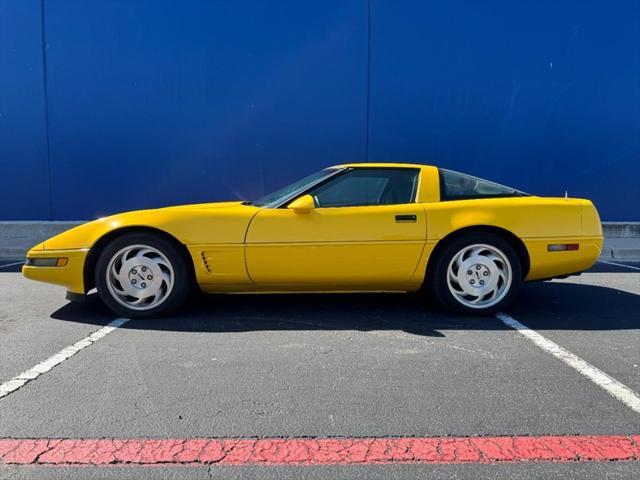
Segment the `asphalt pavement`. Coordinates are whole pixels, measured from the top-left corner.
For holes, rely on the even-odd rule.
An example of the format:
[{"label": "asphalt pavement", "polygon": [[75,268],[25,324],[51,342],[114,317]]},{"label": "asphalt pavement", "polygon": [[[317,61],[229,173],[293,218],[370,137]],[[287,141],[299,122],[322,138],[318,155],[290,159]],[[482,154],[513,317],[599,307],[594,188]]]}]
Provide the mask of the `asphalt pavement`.
[{"label": "asphalt pavement", "polygon": [[[640,392],[640,271],[637,264],[599,264],[580,277],[526,284],[515,304],[505,313],[545,339],[614,381],[602,386],[591,376],[495,317],[473,318],[448,314],[418,295],[392,294],[290,295],[196,295],[185,309],[169,318],[127,321],[86,343],[55,365],[46,361],[117,319],[92,295],[87,305],[68,303],[61,288],[25,281],[17,271],[19,265],[0,267],[0,384],[5,385],[26,371],[36,371],[35,376],[0,398],[0,439],[285,439],[399,439],[457,437],[629,436],[640,435],[640,411],[633,410],[633,395]],[[63,460],[52,466],[40,465],[38,457],[27,465],[0,464],[0,478],[470,478],[640,478],[640,460],[602,461],[534,461],[457,463],[335,462],[324,465],[269,464],[225,465],[212,463],[185,466],[170,462],[141,466],[122,465],[74,466]],[[623,385],[632,396],[616,395],[613,386]]]}]

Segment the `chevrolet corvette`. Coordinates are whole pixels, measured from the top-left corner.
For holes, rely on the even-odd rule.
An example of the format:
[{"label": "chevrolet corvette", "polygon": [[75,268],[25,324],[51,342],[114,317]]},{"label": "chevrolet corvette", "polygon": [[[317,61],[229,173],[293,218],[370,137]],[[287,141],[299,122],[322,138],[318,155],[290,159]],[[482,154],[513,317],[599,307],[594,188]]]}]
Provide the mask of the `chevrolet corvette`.
[{"label": "chevrolet corvette", "polygon": [[490,314],[506,307],[514,298],[523,282],[561,277],[580,272],[592,266],[600,254],[603,241],[601,222],[593,203],[586,199],[538,197],[480,178],[432,166],[415,164],[365,163],[328,167],[252,202],[235,201],[178,206],[123,213],[89,222],[46,240],[30,250],[22,270],[24,277],[66,287],[69,300],[81,300],[95,288],[102,301],[121,317],[147,317],[165,314],[184,304],[193,288],[210,293],[389,291],[402,292],[427,291],[449,310],[465,314]]}]

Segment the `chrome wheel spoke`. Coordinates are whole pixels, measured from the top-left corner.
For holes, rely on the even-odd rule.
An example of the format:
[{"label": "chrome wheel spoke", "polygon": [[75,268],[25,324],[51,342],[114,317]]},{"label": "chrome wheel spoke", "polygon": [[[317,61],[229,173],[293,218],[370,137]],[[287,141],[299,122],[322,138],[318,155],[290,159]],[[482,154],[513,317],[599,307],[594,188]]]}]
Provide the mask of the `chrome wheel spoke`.
[{"label": "chrome wheel spoke", "polygon": [[146,301],[148,299],[153,297],[155,295],[145,295],[147,296],[142,296],[133,301],[129,302],[130,305],[139,305]]},{"label": "chrome wheel spoke", "polygon": [[167,287],[172,286],[173,281],[171,276],[166,272],[162,272],[162,277]]},{"label": "chrome wheel spoke", "polygon": [[487,255],[486,254],[485,258],[495,264],[498,264],[502,262],[502,259],[496,255],[492,253]]},{"label": "chrome wheel spoke", "polygon": [[150,254],[154,256],[157,256],[157,252],[155,249],[147,248],[141,248],[134,256],[140,258]]},{"label": "chrome wheel spoke", "polygon": [[114,283],[112,286],[116,292],[120,295],[128,295],[131,293],[120,288],[118,288],[117,284]]},{"label": "chrome wheel spoke", "polygon": [[459,271],[461,267],[462,261],[462,256],[458,256],[454,259],[455,261],[456,271]]},{"label": "chrome wheel spoke", "polygon": [[156,258],[158,259],[154,259],[154,261],[158,266],[163,267],[167,270],[170,270],[171,268],[170,264],[169,263],[164,261],[164,259],[160,258]]},{"label": "chrome wheel spoke", "polygon": [[491,300],[494,298],[495,298],[497,291],[495,288],[494,290],[490,291],[488,295],[486,297],[488,298],[485,298],[486,301]]}]

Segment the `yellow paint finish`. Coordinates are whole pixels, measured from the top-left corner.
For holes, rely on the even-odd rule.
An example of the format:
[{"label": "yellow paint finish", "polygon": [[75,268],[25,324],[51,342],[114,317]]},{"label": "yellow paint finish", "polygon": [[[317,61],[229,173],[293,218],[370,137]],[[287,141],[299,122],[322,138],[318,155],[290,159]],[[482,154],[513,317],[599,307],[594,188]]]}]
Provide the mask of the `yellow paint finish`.
[{"label": "yellow paint finish", "polygon": [[[426,205],[428,223],[427,230],[429,239],[440,239],[459,229],[478,225],[493,226],[505,229],[522,239],[530,238],[568,237],[582,234],[582,209],[585,201],[576,199],[531,197],[498,198],[437,202]],[[592,228],[587,233],[591,235],[595,233]],[[595,211],[591,205],[591,210]]]},{"label": "yellow paint finish", "polygon": [[582,236],[588,236],[599,237],[602,241],[603,234],[602,225],[597,211],[592,202],[582,199],[578,199],[574,200],[581,206],[581,217],[582,223],[580,232]]},{"label": "yellow paint finish", "polygon": [[43,242],[41,243],[40,243],[31,248],[32,251],[40,251],[44,250],[44,242]]},{"label": "yellow paint finish", "polygon": [[46,250],[57,249],[90,248],[99,238],[108,233],[122,228],[133,227],[149,227],[158,229],[170,234],[186,245],[211,244],[243,243],[247,226],[252,217],[259,209],[255,207],[243,205],[238,202],[217,203],[185,206],[129,212],[99,219],[74,228],[45,241],[43,246]]},{"label": "yellow paint finish", "polygon": [[421,288],[425,279],[426,275],[428,262],[431,255],[434,249],[435,249],[436,243],[432,242],[429,242],[424,245],[422,253],[418,264],[408,284],[407,291],[415,291]]},{"label": "yellow paint finish", "polygon": [[295,200],[288,205],[287,208],[294,211],[297,215],[298,214],[308,213],[315,208],[315,201],[311,195],[307,194],[300,197]]},{"label": "yellow paint finish", "polygon": [[[591,267],[599,257],[603,243],[602,237],[565,237],[561,238],[555,237],[544,239],[528,239],[524,241],[530,256],[531,266],[526,280],[533,280],[544,279],[583,271]],[[564,243],[569,244],[575,243],[579,244],[579,249],[575,251],[555,251],[551,252],[547,251],[548,244]]]},{"label": "yellow paint finish", "polygon": [[[298,213],[289,209],[265,209],[260,211],[252,221],[247,234],[246,260],[250,278],[257,284],[278,284],[339,285],[343,286],[352,283],[375,285],[387,285],[410,280],[420,260],[426,234],[426,220],[423,206],[418,204],[405,205],[329,208],[318,208],[306,213]],[[416,222],[397,222],[395,215],[416,215]]]},{"label": "yellow paint finish", "polygon": [[196,278],[199,284],[204,285],[231,284],[247,284],[251,282],[247,273],[245,261],[245,252],[244,245],[239,244],[237,245],[201,245],[188,247],[191,256],[195,266]]},{"label": "yellow paint finish", "polygon": [[374,285],[370,283],[354,283],[347,286],[330,283],[325,284],[318,284],[313,286],[302,284],[271,284],[261,285],[257,284],[243,285],[200,285],[201,290],[206,293],[262,294],[279,293],[352,293],[375,292],[385,292],[404,293],[417,290],[412,283],[406,283],[394,284],[390,286],[386,286]]},{"label": "yellow paint finish", "polygon": [[378,244],[370,243],[365,244],[343,243],[333,243],[248,245],[246,251],[248,265],[252,280],[258,284],[300,284],[337,290],[353,284],[366,285],[372,288],[390,288],[395,284],[409,281],[415,270],[423,248],[423,242],[385,242]]},{"label": "yellow paint finish", "polygon": [[35,267],[26,265],[22,267],[22,274],[28,279],[59,285],[64,287],[69,291],[75,293],[85,293],[83,278],[84,261],[88,252],[86,249],[70,250],[45,250],[32,249],[28,254],[28,258],[57,258],[61,257],[68,258],[68,262],[66,266],[62,267]]}]

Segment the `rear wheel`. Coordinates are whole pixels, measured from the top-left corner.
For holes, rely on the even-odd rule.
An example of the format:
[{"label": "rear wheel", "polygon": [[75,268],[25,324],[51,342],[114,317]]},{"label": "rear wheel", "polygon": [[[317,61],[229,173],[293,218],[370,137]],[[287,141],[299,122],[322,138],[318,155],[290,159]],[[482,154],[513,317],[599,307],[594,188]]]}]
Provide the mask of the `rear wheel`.
[{"label": "rear wheel", "polygon": [[190,290],[189,273],[185,260],[175,246],[169,241],[156,235],[144,233],[135,233],[120,237],[109,243],[98,258],[95,272],[95,283],[100,297],[109,308],[120,315],[128,317],[146,317],[162,315],[176,308],[184,301]]},{"label": "rear wheel", "polygon": [[440,251],[430,272],[431,289],[438,301],[448,309],[465,314],[480,315],[492,314],[506,307],[514,298],[522,281],[521,264],[515,251],[509,243],[500,237],[489,233],[471,233],[452,240]]}]

